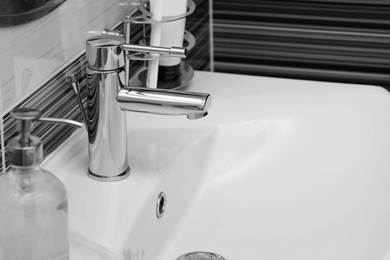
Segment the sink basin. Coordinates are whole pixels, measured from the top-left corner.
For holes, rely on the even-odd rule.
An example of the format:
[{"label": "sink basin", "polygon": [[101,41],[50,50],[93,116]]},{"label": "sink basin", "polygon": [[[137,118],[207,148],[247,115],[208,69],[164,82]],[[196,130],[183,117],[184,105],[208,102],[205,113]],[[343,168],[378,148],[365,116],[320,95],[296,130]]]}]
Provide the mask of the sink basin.
[{"label": "sink basin", "polygon": [[200,72],[196,72],[194,80],[187,90],[212,93],[213,104],[207,117],[199,120],[188,120],[184,117],[172,117],[128,112],[129,156],[131,175],[123,181],[110,183],[97,182],[87,177],[88,158],[86,133],[82,128],[45,161],[44,167],[54,172],[66,185],[69,195],[71,259],[119,259],[172,260],[186,253],[197,251],[215,252],[229,260],[253,259],[266,260],[390,260],[390,180],[390,94],[380,87]]}]

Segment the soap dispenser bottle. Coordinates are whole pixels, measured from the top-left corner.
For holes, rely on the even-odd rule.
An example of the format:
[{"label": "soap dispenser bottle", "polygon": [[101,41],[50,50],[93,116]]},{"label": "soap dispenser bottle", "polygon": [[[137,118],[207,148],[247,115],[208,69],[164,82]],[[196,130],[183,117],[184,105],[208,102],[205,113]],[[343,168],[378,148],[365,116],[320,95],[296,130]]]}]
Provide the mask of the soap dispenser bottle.
[{"label": "soap dispenser bottle", "polygon": [[62,182],[54,175],[48,171],[41,168],[42,156],[42,143],[39,138],[30,135],[32,128],[32,121],[45,121],[67,123],[71,120],[40,118],[40,111],[28,108],[22,108],[10,112],[17,121],[17,127],[20,134],[8,142],[8,155],[11,168],[9,172],[0,176],[0,260],[69,260],[68,223],[68,203],[66,189]]}]

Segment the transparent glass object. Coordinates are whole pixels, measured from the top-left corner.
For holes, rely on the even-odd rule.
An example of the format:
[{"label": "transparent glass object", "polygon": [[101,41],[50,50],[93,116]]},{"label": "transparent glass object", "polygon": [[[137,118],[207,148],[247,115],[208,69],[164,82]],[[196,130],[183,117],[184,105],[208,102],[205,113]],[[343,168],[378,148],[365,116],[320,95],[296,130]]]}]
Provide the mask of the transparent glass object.
[{"label": "transparent glass object", "polygon": [[68,221],[68,207],[66,189],[60,180],[55,175],[43,169],[38,166],[22,167],[18,167],[12,166],[11,171],[0,176],[0,260],[65,260],[69,260]]}]

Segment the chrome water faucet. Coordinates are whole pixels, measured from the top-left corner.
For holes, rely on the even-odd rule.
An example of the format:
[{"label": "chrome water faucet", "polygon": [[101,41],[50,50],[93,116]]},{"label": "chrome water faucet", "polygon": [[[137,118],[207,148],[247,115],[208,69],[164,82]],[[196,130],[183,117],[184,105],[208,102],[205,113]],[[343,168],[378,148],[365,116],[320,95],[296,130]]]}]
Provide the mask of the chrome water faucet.
[{"label": "chrome water faucet", "polygon": [[125,38],[120,35],[104,34],[88,39],[86,43],[87,73],[87,108],[86,123],[89,140],[89,176],[94,179],[102,181],[116,181],[126,178],[130,172],[127,157],[127,124],[125,111],[129,111],[168,115],[186,115],[188,119],[197,119],[206,116],[211,103],[211,96],[208,94],[169,90],[145,88],[133,88],[125,85],[129,76],[126,54],[131,51],[145,53],[157,53],[161,55],[166,55],[184,57],[186,52],[184,48],[171,48],[135,45],[126,43]]}]

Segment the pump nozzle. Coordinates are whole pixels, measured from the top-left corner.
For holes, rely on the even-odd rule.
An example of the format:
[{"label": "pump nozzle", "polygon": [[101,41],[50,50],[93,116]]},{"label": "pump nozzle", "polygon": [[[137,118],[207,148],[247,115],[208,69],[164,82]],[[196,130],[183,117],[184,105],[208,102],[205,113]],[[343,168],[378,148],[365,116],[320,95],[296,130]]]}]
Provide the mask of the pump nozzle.
[{"label": "pump nozzle", "polygon": [[34,121],[44,122],[49,123],[54,123],[65,124],[79,128],[80,128],[84,125],[74,120],[55,118],[49,118],[41,117],[41,111],[31,108],[20,108],[16,109],[11,112],[11,116],[16,119],[19,120],[18,131],[24,132],[26,131],[31,132],[32,128],[31,122]]},{"label": "pump nozzle", "polygon": [[32,122],[36,121],[52,123],[56,123],[67,124],[78,128],[83,127],[81,123],[72,120],[53,118],[45,118],[41,117],[41,111],[33,108],[19,108],[15,109],[11,112],[11,116],[17,120],[17,131],[21,134],[16,137],[11,139],[8,145],[8,149],[9,157],[10,164],[18,166],[31,166],[40,163],[42,159],[42,146],[40,138],[31,135],[32,127]]}]

